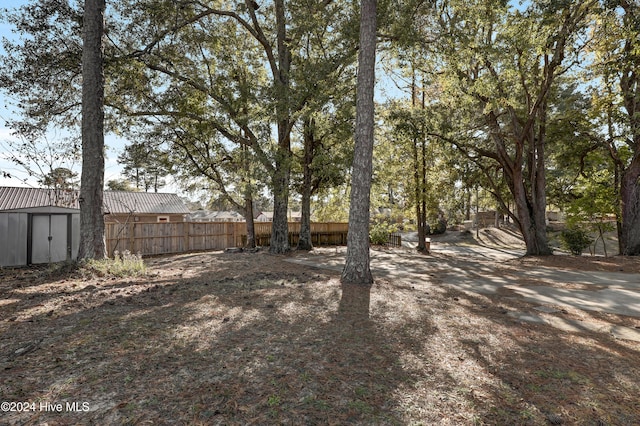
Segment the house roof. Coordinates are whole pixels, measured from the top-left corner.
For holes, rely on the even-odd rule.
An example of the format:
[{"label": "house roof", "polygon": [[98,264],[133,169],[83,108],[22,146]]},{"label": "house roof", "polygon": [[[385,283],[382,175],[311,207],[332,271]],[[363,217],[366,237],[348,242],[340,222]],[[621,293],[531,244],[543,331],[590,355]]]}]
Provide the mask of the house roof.
[{"label": "house roof", "polygon": [[[273,211],[263,211],[254,216],[257,218],[262,215],[263,216],[269,219],[273,219],[274,213]],[[287,216],[289,218],[301,218],[302,215],[301,211],[288,211]]]},{"label": "house roof", "polygon": [[[105,214],[126,214],[130,213],[147,214],[188,214],[189,210],[184,203],[176,194],[115,191],[104,191],[104,206]],[[37,188],[0,187],[0,211],[50,206],[79,209],[78,201],[79,197],[79,191],[67,191]]]},{"label": "house roof", "polygon": [[214,211],[202,210],[198,210],[189,214],[191,220],[208,220],[212,221],[226,219],[239,219],[243,220],[244,218],[240,213],[233,211]]},{"label": "house roof", "polygon": [[212,212],[216,214],[215,215],[214,217],[220,219],[225,219],[223,218],[232,219],[236,219],[241,218],[242,220],[243,216],[239,213],[234,211],[218,211],[216,212]]},{"label": "house roof", "polygon": [[133,212],[141,214],[188,214],[189,210],[182,200],[176,194],[164,193],[130,192],[120,191],[105,191],[104,195],[105,213],[129,213]]}]

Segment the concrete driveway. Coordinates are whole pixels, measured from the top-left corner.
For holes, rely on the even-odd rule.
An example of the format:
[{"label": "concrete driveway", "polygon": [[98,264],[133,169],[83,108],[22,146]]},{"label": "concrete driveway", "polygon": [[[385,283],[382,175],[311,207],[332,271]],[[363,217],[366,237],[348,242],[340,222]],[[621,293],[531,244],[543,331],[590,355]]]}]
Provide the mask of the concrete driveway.
[{"label": "concrete driveway", "polygon": [[[551,305],[565,305],[584,310],[594,311],[640,317],[640,274],[616,272],[582,271],[555,269],[541,267],[517,272],[518,276],[505,276],[503,272],[496,272],[495,264],[505,260],[516,258],[524,254],[522,251],[495,249],[479,246],[464,246],[449,245],[441,247],[434,247],[433,253],[439,253],[464,259],[464,265],[450,264],[449,271],[442,276],[443,283],[464,291],[488,294],[492,294],[503,288],[507,289],[526,300],[537,303]],[[553,286],[558,284],[569,285],[570,289]],[[495,263],[487,265],[487,261]]]},{"label": "concrete driveway", "polygon": [[[382,250],[371,249],[371,266],[373,275],[416,283],[427,282],[449,286],[465,292],[484,294],[494,294],[508,289],[512,296],[531,302],[538,307],[538,311],[546,313],[554,312],[555,307],[570,306],[581,310],[626,315],[640,318],[640,273],[598,272],[555,269],[541,267],[523,271],[500,267],[503,262],[520,257],[524,254],[522,250],[493,248],[476,245],[442,244],[432,242],[430,255],[420,255],[408,249]],[[311,266],[341,271],[344,264],[346,248],[340,247],[334,250],[297,256],[289,261]],[[619,337],[640,341],[640,330],[614,327],[605,330]],[[578,321],[555,321],[554,326],[567,330],[593,329],[592,325]],[[548,319],[536,313],[517,313],[520,320],[549,323]]]}]

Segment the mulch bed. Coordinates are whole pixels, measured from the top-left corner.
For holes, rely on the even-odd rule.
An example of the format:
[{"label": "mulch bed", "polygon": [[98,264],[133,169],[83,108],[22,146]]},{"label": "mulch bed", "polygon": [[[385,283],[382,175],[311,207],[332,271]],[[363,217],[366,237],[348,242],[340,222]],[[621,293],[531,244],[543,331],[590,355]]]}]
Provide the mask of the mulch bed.
[{"label": "mulch bed", "polygon": [[[285,262],[285,257],[263,253],[230,253],[214,252],[150,258],[147,276],[125,278],[80,276],[77,271],[42,268],[0,270],[0,395],[15,411],[0,413],[1,424],[187,424],[220,425],[309,424],[541,425],[554,424],[605,425],[640,425],[640,343],[613,339],[604,333],[565,333],[544,325],[521,322],[507,313],[528,308],[526,303],[504,295],[485,296],[461,293],[438,285],[437,277],[421,282],[393,282],[379,278],[370,288],[341,287],[338,273]],[[500,265],[511,272],[538,266],[573,267],[550,260],[529,259]],[[600,320],[640,325],[634,318],[589,314]],[[566,311],[562,315],[578,317],[586,313]],[[635,266],[624,264],[615,267],[631,271]]]}]

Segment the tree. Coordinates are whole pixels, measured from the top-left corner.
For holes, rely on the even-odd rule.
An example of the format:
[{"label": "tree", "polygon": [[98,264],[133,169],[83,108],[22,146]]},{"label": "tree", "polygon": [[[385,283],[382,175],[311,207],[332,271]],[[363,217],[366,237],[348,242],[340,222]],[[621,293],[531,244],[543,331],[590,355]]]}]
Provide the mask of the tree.
[{"label": "tree", "polygon": [[316,135],[316,123],[314,118],[310,117],[304,118],[303,143],[304,147],[302,161],[303,175],[300,193],[302,198],[301,203],[301,222],[299,238],[297,248],[299,250],[310,250],[313,248],[311,236],[311,198],[313,190],[312,181],[312,165],[318,143]]},{"label": "tree", "polygon": [[610,170],[605,169],[601,169],[594,172],[589,173],[588,178],[585,178],[586,174],[581,176],[577,179],[575,192],[577,192],[576,197],[569,205],[567,209],[568,216],[567,221],[568,225],[575,228],[580,227],[597,233],[597,238],[594,242],[594,247],[598,240],[602,241],[605,257],[607,253],[606,241],[604,233],[616,229],[607,218],[616,214],[616,189],[611,183]]},{"label": "tree", "polygon": [[[46,134],[32,128],[25,133],[21,133],[20,126],[16,126],[18,130],[12,132],[13,139],[6,141],[6,146],[0,144],[9,160],[24,170],[29,176],[37,179],[38,183],[50,187],[56,187],[55,182],[70,183],[77,177],[73,171],[80,156],[80,151],[75,139],[71,137],[53,141],[48,139]],[[12,127],[17,122],[7,123]]]},{"label": "tree", "polygon": [[[291,75],[293,81],[302,88],[304,103],[293,131],[294,141],[294,159],[298,160],[294,165],[293,176],[294,186],[301,195],[301,224],[297,250],[308,250],[312,248],[310,227],[311,219],[311,199],[318,192],[346,182],[344,169],[351,163],[352,147],[347,141],[353,136],[356,46],[351,34],[326,30],[345,19],[338,16],[345,11],[331,7],[325,7],[316,12],[316,22],[307,24],[304,40],[295,52],[299,59]],[[321,85],[316,82],[326,79],[329,74],[331,78],[331,85]],[[296,135],[302,146],[298,149]],[[304,8],[298,12],[304,13]]]},{"label": "tree", "polygon": [[143,190],[147,193],[151,188],[155,193],[166,184],[164,178],[169,174],[170,168],[168,161],[168,155],[162,147],[157,146],[157,142],[136,142],[126,146],[124,152],[118,156],[118,163],[124,166],[122,174],[132,182],[137,190]]},{"label": "tree", "polygon": [[2,40],[4,53],[0,58],[0,88],[10,94],[9,99],[15,100],[17,117],[8,123],[13,131],[29,142],[36,141],[54,125],[75,131],[74,136],[79,136],[78,130],[82,91],[82,27],[83,17],[81,8],[75,7],[66,0],[43,0],[26,4],[15,10],[2,9],[1,19],[11,25],[13,32],[28,36]]},{"label": "tree", "polygon": [[[150,0],[137,3],[137,7],[116,6],[130,24],[128,29],[116,43],[119,50],[128,54],[136,62],[123,62],[118,86],[129,92],[116,106],[125,114],[141,117],[170,117],[176,120],[188,119],[210,127],[229,143],[247,146],[270,176],[270,188],[274,198],[274,213],[270,251],[281,254],[289,249],[287,215],[292,162],[291,147],[291,132],[298,118],[318,87],[327,86],[339,70],[331,63],[342,64],[329,57],[311,73],[300,72],[304,65],[303,45],[311,38],[305,36],[315,27],[324,27],[326,33],[341,34],[347,26],[339,12],[344,12],[343,2],[333,1],[318,2],[273,0],[261,4],[248,0],[232,4],[218,4],[198,2],[168,2]],[[352,54],[351,48],[346,50],[344,41],[331,48],[343,55]],[[330,21],[322,19],[328,9],[337,19]],[[275,144],[271,139],[271,129],[276,129]]]},{"label": "tree", "polygon": [[113,179],[108,181],[106,185],[108,189],[112,191],[120,191],[135,192],[137,189],[131,185],[128,179]]},{"label": "tree", "polygon": [[606,146],[615,165],[614,178],[618,194],[619,211],[618,220],[619,252],[624,255],[640,255],[640,75],[638,71],[640,64],[640,6],[637,1],[613,0],[606,2],[595,27],[595,47],[593,52],[596,58],[592,66],[593,74],[601,84],[593,88],[593,103],[606,134],[594,136]]},{"label": "tree", "polygon": [[78,258],[83,259],[97,259],[105,257],[106,251],[104,236],[103,194],[104,176],[104,84],[103,57],[103,45],[105,0],[85,0],[83,26],[82,73],[82,168],[80,198],[80,242]]},{"label": "tree", "polygon": [[198,133],[185,129],[183,121],[182,126],[173,130],[173,155],[168,159],[171,163],[176,164],[177,178],[186,188],[196,189],[196,187],[202,188],[205,180],[208,194],[218,194],[216,205],[230,206],[238,211],[244,216],[247,230],[247,240],[244,247],[255,248],[254,213],[254,196],[262,186],[254,169],[253,164],[257,161],[251,156],[251,152],[246,145],[235,146],[223,143],[217,135],[204,130]]},{"label": "tree", "polygon": [[373,282],[370,267],[369,238],[370,206],[370,194],[372,174],[372,161],[374,130],[374,99],[377,15],[377,0],[361,0],[361,7],[357,82],[355,143],[351,189],[346,263],[341,276],[342,283],[367,285]]},{"label": "tree", "polygon": [[301,182],[297,186],[301,195],[301,225],[297,250],[312,250],[311,231],[311,199],[316,193],[341,185],[346,182],[345,169],[350,162],[352,146],[347,141],[353,130],[351,115],[352,102],[343,102],[331,108],[331,112],[311,113],[303,118],[302,129],[303,148],[299,159],[302,170]]},{"label": "tree", "polygon": [[411,156],[405,160],[412,165],[413,173],[411,185],[413,189],[411,198],[415,211],[415,219],[417,226],[418,241],[417,250],[421,252],[426,251],[426,237],[429,233],[429,225],[427,221],[428,183],[428,164],[434,163],[428,154],[428,138],[426,110],[426,96],[427,88],[423,77],[422,87],[418,87],[415,67],[412,65],[410,90],[411,94],[411,103],[409,109],[398,103],[392,106],[390,118],[392,123],[396,141],[402,143],[406,151]]},{"label": "tree", "polygon": [[290,43],[287,43],[287,32],[285,4],[285,0],[274,0],[276,31],[276,43],[277,61],[271,61],[271,67],[274,78],[275,105],[277,136],[277,147],[274,160],[276,165],[272,179],[272,189],[274,197],[274,211],[269,252],[279,254],[289,251],[288,238],[288,218],[287,220],[291,161],[291,127],[293,123],[290,107],[290,96],[291,84],[290,80],[291,58]]},{"label": "tree", "polygon": [[19,102],[22,117],[11,124],[13,129],[30,141],[35,141],[34,135],[43,134],[54,124],[77,131],[79,107],[82,114],[82,169],[80,199],[80,235],[79,258],[101,258],[105,256],[104,223],[102,212],[104,168],[104,102],[103,43],[105,0],[86,0],[84,13],[62,0],[46,0],[32,5],[26,5],[19,10],[7,14],[7,20],[16,27],[17,32],[30,35],[15,42],[3,40],[6,53],[2,58],[3,73],[0,79],[0,87],[11,92]]},{"label": "tree", "polygon": [[77,189],[78,184],[77,179],[78,174],[67,168],[59,167],[54,169],[41,180],[40,183],[45,186],[57,190],[65,190],[65,191]]},{"label": "tree", "polygon": [[318,192],[312,199],[312,203],[315,219],[320,222],[347,222],[349,215],[349,205],[343,201],[350,198],[350,190],[348,182],[351,182],[350,173],[347,169],[345,179],[345,183],[337,187],[329,188],[321,188]]},{"label": "tree", "polygon": [[[522,232],[529,256],[551,254],[546,234],[546,200],[545,149],[550,97],[558,76],[568,72],[572,64],[579,60],[582,47],[576,40],[583,30],[586,17],[594,5],[594,1],[532,4],[525,11],[509,10],[506,2],[499,1],[463,3],[443,0],[439,19],[442,33],[448,35],[439,39],[437,57],[445,66],[439,71],[450,102],[450,107],[457,117],[450,124],[460,129],[459,136],[449,139],[472,157],[482,156],[498,163],[513,197],[515,208],[510,214]],[[466,123],[464,130],[459,128],[460,123]]]}]

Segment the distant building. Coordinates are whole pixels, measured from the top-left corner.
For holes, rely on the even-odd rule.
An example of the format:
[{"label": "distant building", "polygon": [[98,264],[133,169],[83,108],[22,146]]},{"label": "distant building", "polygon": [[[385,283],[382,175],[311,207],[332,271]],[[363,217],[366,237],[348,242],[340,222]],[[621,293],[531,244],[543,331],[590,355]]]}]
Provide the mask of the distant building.
[{"label": "distant building", "polygon": [[257,222],[272,222],[273,220],[273,212],[258,212],[254,219]]},{"label": "distant building", "polygon": [[[258,222],[273,222],[273,212],[259,212],[255,215],[254,220]],[[301,212],[297,212],[289,211],[288,214],[288,222],[300,222],[302,216]]]},{"label": "distant building", "polygon": [[175,194],[167,193],[136,192],[114,191],[105,191],[104,196],[105,218],[105,222],[142,222],[147,223],[152,222],[183,222],[190,212],[180,197]]},{"label": "distant building", "polygon": [[245,218],[240,213],[233,211],[216,211],[198,210],[191,213],[187,216],[187,221],[196,222],[244,222]]}]

